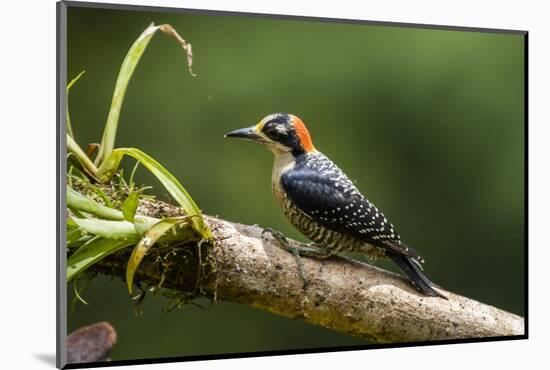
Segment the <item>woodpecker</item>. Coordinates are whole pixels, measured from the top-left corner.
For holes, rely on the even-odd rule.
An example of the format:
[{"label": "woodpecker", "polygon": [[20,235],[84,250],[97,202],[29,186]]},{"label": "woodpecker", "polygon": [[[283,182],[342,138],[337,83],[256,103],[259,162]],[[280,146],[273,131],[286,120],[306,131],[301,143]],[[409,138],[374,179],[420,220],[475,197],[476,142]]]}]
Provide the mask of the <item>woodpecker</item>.
[{"label": "woodpecker", "polygon": [[400,237],[394,226],[378,208],[360,193],[352,181],[330,159],[315,148],[310,135],[302,120],[294,115],[286,113],[276,113],[267,116],[254,126],[240,129],[228,133],[225,137],[242,138],[258,142],[274,153],[274,165],[272,171],[272,190],[274,195],[290,222],[303,234],[313,242],[313,246],[301,250],[301,254],[324,258],[342,252],[355,252],[388,257],[404,272],[418,291],[427,296],[446,297],[434,289],[434,284],[423,274],[421,264],[425,262],[420,255],[401,241]]}]

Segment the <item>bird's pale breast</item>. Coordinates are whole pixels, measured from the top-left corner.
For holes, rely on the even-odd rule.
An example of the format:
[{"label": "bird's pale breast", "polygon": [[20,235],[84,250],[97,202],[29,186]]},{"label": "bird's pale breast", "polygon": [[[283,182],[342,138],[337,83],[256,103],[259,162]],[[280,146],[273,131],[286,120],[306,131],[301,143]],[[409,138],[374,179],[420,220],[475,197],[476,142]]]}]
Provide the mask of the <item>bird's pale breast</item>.
[{"label": "bird's pale breast", "polygon": [[290,153],[286,154],[276,155],[272,175],[272,190],[275,197],[289,221],[303,234],[320,247],[329,249],[331,253],[346,251],[360,251],[363,253],[368,253],[375,248],[356,238],[350,235],[344,234],[329,228],[318,222],[298,208],[288,197],[281,184],[281,177],[288,171],[292,170],[295,165],[294,159]]}]

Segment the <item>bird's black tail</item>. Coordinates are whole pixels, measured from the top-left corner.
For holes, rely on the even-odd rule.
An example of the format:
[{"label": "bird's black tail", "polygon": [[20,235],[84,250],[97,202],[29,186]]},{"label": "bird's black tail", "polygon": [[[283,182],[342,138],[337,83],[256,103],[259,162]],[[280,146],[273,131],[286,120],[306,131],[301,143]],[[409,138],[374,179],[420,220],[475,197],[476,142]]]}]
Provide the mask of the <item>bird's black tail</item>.
[{"label": "bird's black tail", "polygon": [[387,254],[393,262],[397,264],[400,268],[408,277],[414,286],[423,294],[427,296],[435,296],[447,299],[448,298],[437,291],[433,288],[434,284],[427,278],[421,270],[418,264],[409,257],[395,253],[387,253]]}]

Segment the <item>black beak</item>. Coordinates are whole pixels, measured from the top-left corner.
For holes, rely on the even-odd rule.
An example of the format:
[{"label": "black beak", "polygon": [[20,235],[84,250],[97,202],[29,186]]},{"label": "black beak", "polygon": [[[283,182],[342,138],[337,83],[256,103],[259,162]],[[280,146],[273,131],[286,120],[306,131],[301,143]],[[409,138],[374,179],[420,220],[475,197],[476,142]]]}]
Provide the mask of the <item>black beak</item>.
[{"label": "black beak", "polygon": [[242,138],[254,140],[259,139],[260,137],[256,132],[256,127],[254,126],[250,126],[252,127],[243,128],[235,130],[226,134],[225,133],[225,137],[229,137]]}]

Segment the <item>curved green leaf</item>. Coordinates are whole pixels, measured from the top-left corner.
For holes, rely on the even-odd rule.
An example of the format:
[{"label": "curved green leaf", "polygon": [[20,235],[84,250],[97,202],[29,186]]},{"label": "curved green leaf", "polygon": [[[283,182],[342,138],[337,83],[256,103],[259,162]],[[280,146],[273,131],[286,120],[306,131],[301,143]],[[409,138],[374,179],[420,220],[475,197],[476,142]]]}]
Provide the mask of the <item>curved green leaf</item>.
[{"label": "curved green leaf", "polygon": [[173,227],[177,224],[178,220],[173,218],[169,219],[164,219],[160,221],[148,230],[143,236],[139,242],[134,248],[128,262],[126,273],[126,281],[129,294],[132,294],[133,279],[137,268],[147,252],[157,241],[160,238]]},{"label": "curved green leaf", "polygon": [[[96,219],[89,219],[73,218],[73,221],[82,229],[92,234],[111,239],[120,240],[124,240],[136,242],[142,235],[132,222],[124,221],[116,221]],[[160,220],[148,217],[139,217],[140,222],[143,223],[142,230],[148,230]]]},{"label": "curved green leaf", "polygon": [[67,133],[70,137],[74,137],[70,119],[69,111],[68,106],[69,108],[69,92],[71,88],[80,78],[85,72],[86,71],[81,71],[76,77],[69,82],[66,89],[67,95],[66,99],[67,99],[66,105],[67,107],[66,117],[67,121]]},{"label": "curved green leaf", "polygon": [[89,176],[90,175],[93,179],[97,178],[97,174],[98,170],[97,168],[90,159],[84,152],[72,137],[67,134],[66,136],[67,140],[67,151],[74,154],[80,162],[83,168]]},{"label": "curved green leaf", "polygon": [[118,210],[105,206],[75,191],[71,187],[67,186],[67,206],[81,211],[87,212],[106,219],[113,220],[124,220],[123,213]]},{"label": "curved green leaf", "polygon": [[111,152],[111,155],[104,160],[98,171],[98,176],[101,181],[106,182],[112,177],[119,165],[124,155],[128,155],[136,159],[155,175],[174,199],[178,202],[185,212],[191,219],[191,223],[199,235],[206,239],[211,239],[212,235],[210,230],[206,224],[199,209],[189,194],[173,175],[154,159],[140,150],[135,148],[117,148]]},{"label": "curved green leaf", "polygon": [[95,163],[96,165],[101,163],[102,159],[109,156],[114,147],[117,128],[122,105],[128,84],[136,67],[148,44],[159,27],[151,23],[136,40],[132,45],[122,63],[117,79],[107,120],[102,138],[101,145]]},{"label": "curved green leaf", "polygon": [[99,238],[93,238],[82,246],[73,254],[69,258],[67,262],[67,282],[68,282],[77,275],[93,264],[113,253],[131,245],[136,241],[131,242],[124,240],[118,240]]}]

